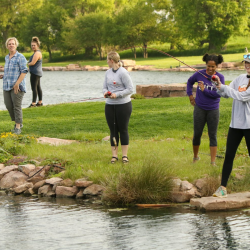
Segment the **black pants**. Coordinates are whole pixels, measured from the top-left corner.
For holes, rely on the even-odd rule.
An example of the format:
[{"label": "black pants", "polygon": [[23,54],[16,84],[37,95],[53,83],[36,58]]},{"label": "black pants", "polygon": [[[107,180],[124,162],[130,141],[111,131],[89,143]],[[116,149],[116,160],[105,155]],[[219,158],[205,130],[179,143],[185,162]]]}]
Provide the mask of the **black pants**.
[{"label": "black pants", "polygon": [[40,84],[40,79],[41,77],[34,74],[30,73],[30,81],[33,94],[32,101],[34,103],[36,102],[37,96],[38,94],[39,101],[42,101],[42,90]]},{"label": "black pants", "polygon": [[116,139],[117,145],[119,144],[119,133],[120,135],[121,145],[129,145],[129,140],[128,127],[129,121],[132,111],[132,103],[130,102],[128,103],[116,105],[112,105],[106,104],[105,107],[105,114],[106,118],[110,131],[110,138],[111,146],[115,146],[113,141],[113,137],[117,138]]},{"label": "black pants", "polygon": [[214,147],[217,146],[217,131],[219,120],[219,109],[213,110],[204,110],[197,106],[197,105],[194,107],[193,118],[194,128],[193,145],[195,146],[199,146],[201,142],[201,138],[206,122],[207,124],[209,137],[210,143],[210,147]]},{"label": "black pants", "polygon": [[230,175],[233,167],[233,160],[234,160],[237,149],[243,137],[245,137],[246,142],[248,150],[248,154],[249,153],[250,145],[250,129],[239,129],[229,128],[228,136],[227,138],[226,153],[224,162],[223,166],[222,175],[221,185],[226,187]]}]

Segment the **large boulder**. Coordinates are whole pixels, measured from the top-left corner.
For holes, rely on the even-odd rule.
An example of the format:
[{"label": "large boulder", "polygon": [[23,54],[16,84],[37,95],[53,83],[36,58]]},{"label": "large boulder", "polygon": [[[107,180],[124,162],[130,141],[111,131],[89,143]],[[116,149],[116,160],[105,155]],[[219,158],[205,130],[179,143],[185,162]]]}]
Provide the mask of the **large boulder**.
[{"label": "large boulder", "polygon": [[56,196],[55,192],[52,190],[52,186],[50,185],[45,185],[41,187],[38,189],[38,195],[44,196],[47,197],[52,197]]},{"label": "large boulder", "polygon": [[93,184],[93,182],[91,181],[87,181],[87,180],[83,178],[81,179],[77,179],[75,182],[75,186],[81,188],[85,188]]},{"label": "large boulder", "polygon": [[101,195],[105,188],[103,186],[96,184],[92,184],[92,185],[87,187],[87,188],[84,189],[83,194],[86,195],[93,195],[91,196]]},{"label": "large boulder", "polygon": [[33,171],[34,169],[35,171],[36,166],[33,164],[27,164],[23,165],[19,165],[18,168],[20,171],[27,175],[29,175],[29,173]]},{"label": "large boulder", "polygon": [[66,197],[71,198],[75,197],[78,192],[78,188],[76,186],[70,187],[61,186],[57,186],[56,189],[56,196],[59,197]]},{"label": "large boulder", "polygon": [[8,173],[1,179],[0,184],[0,188],[3,189],[14,188],[23,184],[26,182],[28,177],[24,174],[18,171],[12,171]]},{"label": "large boulder", "polygon": [[24,192],[30,188],[34,187],[33,186],[33,184],[31,182],[27,182],[13,189],[15,193],[19,194]]},{"label": "large boulder", "polygon": [[238,193],[230,194],[225,198],[211,197],[193,198],[190,200],[190,204],[198,209],[208,211],[228,210],[237,209],[248,207],[250,207],[250,192],[244,192],[242,193]]},{"label": "large boulder", "polygon": [[6,174],[12,171],[18,170],[18,166],[16,165],[9,165],[11,166],[7,166],[0,171],[0,179]]},{"label": "large boulder", "polygon": [[63,179],[58,177],[52,177],[54,178],[47,179],[45,180],[46,184],[54,185],[61,182],[62,180],[63,182]]}]

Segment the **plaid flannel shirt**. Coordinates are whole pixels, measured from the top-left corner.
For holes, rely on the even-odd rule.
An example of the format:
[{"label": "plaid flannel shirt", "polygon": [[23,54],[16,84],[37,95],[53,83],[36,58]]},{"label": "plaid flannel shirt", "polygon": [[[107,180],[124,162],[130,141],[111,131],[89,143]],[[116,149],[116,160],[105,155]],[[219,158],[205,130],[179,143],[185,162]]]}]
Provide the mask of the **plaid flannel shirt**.
[{"label": "plaid flannel shirt", "polygon": [[[9,91],[13,89],[13,87],[21,74],[22,73],[28,73],[28,69],[26,65],[27,64],[27,60],[26,59],[22,54],[17,51],[14,56],[10,59],[8,54],[5,58],[4,74],[3,81],[3,90],[5,91]],[[21,91],[26,92],[26,75],[25,77],[21,83],[20,83],[19,87]]]}]

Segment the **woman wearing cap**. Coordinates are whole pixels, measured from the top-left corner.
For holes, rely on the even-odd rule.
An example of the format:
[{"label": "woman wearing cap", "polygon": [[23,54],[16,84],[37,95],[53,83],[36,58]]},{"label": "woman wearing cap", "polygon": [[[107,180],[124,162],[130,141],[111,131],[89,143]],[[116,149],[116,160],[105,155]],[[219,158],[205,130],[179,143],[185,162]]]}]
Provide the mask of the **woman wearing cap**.
[{"label": "woman wearing cap", "polygon": [[233,98],[232,113],[227,140],[225,158],[223,166],[222,174],[221,185],[213,195],[213,196],[218,197],[226,197],[227,193],[226,186],[233,167],[233,163],[237,149],[243,137],[245,137],[246,142],[249,154],[250,152],[250,87],[250,53],[244,56],[245,69],[247,73],[239,76],[231,82],[229,86],[222,85],[219,77],[217,77],[218,85],[217,87],[218,89],[217,93],[224,97],[228,98],[229,97]]},{"label": "woman wearing cap", "polygon": [[17,48],[19,44],[17,39],[15,37],[7,38],[6,44],[6,48],[9,50],[9,54],[5,58],[4,75],[0,75],[0,79],[3,78],[3,90],[4,102],[7,109],[11,118],[11,120],[15,122],[14,126],[14,130],[11,131],[16,134],[20,134],[23,126],[22,101],[24,95],[26,91],[26,80],[25,80],[28,70],[26,66],[27,62],[26,58],[22,54],[17,51]]},{"label": "woman wearing cap", "polygon": [[128,127],[129,121],[132,111],[132,107],[130,95],[133,93],[133,84],[127,70],[123,68],[120,62],[120,57],[118,53],[114,52],[109,52],[107,58],[107,62],[110,69],[106,72],[103,87],[103,94],[107,99],[105,107],[105,114],[106,118],[110,131],[110,141],[111,145],[112,155],[111,163],[115,163],[118,159],[118,153],[119,135],[120,135],[122,154],[122,159],[123,163],[128,163],[128,156],[127,156],[129,141]]},{"label": "woman wearing cap", "polygon": [[[219,121],[219,109],[220,95],[215,91],[217,90],[209,79],[214,75],[218,75],[220,78],[222,83],[224,84],[224,76],[216,71],[218,64],[223,63],[223,57],[220,55],[213,55],[205,54],[203,57],[203,61],[206,62],[206,68],[198,72],[194,73],[194,75],[190,77],[187,83],[187,94],[189,97],[190,103],[194,106],[193,119],[194,128],[193,143],[193,154],[194,152],[193,161],[194,163],[199,160],[198,154],[201,141],[201,138],[206,122],[207,124],[210,143],[211,165],[215,165],[215,161],[217,150],[217,129]],[[198,81],[198,87],[196,92],[196,96],[194,99],[192,90],[193,86]]]}]

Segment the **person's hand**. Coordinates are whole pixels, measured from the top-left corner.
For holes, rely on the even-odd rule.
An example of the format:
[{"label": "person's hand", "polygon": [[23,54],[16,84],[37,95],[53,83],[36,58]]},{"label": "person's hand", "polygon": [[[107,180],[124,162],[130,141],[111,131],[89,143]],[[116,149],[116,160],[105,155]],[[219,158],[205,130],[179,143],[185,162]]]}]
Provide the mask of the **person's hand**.
[{"label": "person's hand", "polygon": [[221,88],[221,84],[222,84],[219,77],[215,75],[214,75],[212,79],[215,83],[216,81],[216,87],[219,91]]},{"label": "person's hand", "polygon": [[204,86],[204,82],[202,81],[198,81],[198,85],[202,92],[204,91],[205,87]]},{"label": "person's hand", "polygon": [[14,89],[14,93],[17,94],[18,94],[19,90],[20,92],[19,85],[15,84],[13,88]]},{"label": "person's hand", "polygon": [[116,99],[116,94],[114,93],[113,92],[110,96],[111,99]]},{"label": "person's hand", "polygon": [[3,76],[5,75],[1,74],[0,77],[0,79],[3,79]]},{"label": "person's hand", "polygon": [[195,100],[195,99],[192,94],[191,96],[190,94],[189,98],[191,105],[194,106],[196,105]]}]

